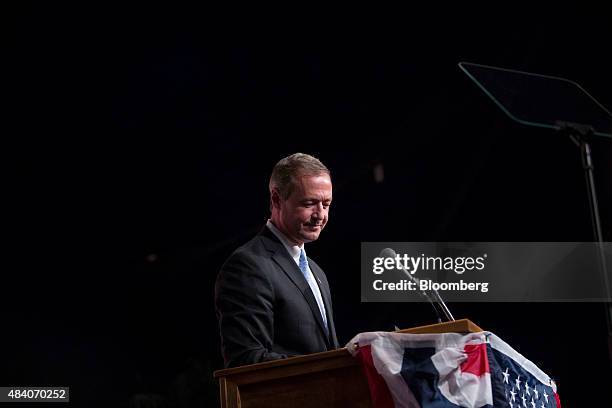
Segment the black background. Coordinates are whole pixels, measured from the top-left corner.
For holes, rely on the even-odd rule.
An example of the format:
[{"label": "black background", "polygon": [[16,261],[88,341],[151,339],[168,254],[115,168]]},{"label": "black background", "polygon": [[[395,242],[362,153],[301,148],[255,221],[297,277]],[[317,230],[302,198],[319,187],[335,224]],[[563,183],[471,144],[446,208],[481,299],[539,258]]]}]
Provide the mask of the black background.
[{"label": "black background", "polygon": [[[564,77],[577,81],[610,109],[612,105],[609,46],[612,30],[605,12],[575,5],[536,9],[512,3],[492,7],[435,5],[417,9],[353,8],[333,11],[309,5],[293,10],[234,7],[228,10],[167,6],[29,6],[6,13],[4,141],[4,253],[2,289],[2,384],[71,386],[72,406],[150,406],[157,401],[170,406],[204,406],[215,403],[218,393],[211,372],[222,367],[212,293],[215,277],[224,259],[263,226],[268,215],[267,179],[274,163],[297,150],[318,156],[333,172],[334,198],[330,221],[319,241],[308,245],[309,254],[326,270],[333,292],[339,339],[343,344],[358,332],[433,323],[436,319],[427,305],[359,303],[359,254],[361,241],[591,241],[592,235],[586,190],[578,150],[568,139],[551,131],[524,127],[510,121],[456,66],[462,60]],[[514,304],[451,304],[455,317],[466,317],[503,338],[557,380],[562,401],[569,406],[599,405],[610,380],[604,309],[601,304]],[[593,141],[596,178],[605,239],[611,240],[612,228],[612,139]],[[384,183],[374,182],[373,166],[384,166]]]}]

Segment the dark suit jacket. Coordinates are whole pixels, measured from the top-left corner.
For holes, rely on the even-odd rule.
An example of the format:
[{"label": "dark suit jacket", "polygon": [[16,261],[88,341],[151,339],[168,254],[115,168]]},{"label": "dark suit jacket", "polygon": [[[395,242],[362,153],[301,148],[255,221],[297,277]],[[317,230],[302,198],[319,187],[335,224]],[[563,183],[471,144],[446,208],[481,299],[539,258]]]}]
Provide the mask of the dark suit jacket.
[{"label": "dark suit jacket", "polygon": [[215,305],[220,327],[222,351],[226,368],[338,348],[329,286],[324,272],[312,259],[308,259],[310,267],[319,285],[327,315],[329,337],[325,334],[321,315],[314,296],[304,276],[281,242],[268,228],[264,227],[259,234],[232,254],[222,267],[215,284]]}]

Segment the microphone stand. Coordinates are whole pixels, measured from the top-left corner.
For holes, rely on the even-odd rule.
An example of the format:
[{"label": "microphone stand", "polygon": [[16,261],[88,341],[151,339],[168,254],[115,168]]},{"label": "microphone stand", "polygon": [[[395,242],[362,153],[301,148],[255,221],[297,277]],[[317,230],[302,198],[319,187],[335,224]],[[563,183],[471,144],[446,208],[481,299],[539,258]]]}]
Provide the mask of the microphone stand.
[{"label": "microphone stand", "polygon": [[[420,292],[431,304],[436,314],[438,322],[441,323],[442,321],[438,308],[440,309],[446,318],[447,321],[455,321],[454,317],[436,289],[432,289],[431,292],[433,295],[433,299],[427,291],[424,290]],[[419,287],[420,280],[412,275],[406,269],[402,268],[400,270],[408,277],[410,281],[415,283]]]}]

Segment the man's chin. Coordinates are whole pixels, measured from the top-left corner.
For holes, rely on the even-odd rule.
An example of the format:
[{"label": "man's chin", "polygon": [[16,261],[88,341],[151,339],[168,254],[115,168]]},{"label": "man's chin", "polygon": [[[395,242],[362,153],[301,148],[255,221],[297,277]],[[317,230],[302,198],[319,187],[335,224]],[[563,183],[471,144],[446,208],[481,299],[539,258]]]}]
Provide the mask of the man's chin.
[{"label": "man's chin", "polygon": [[317,240],[319,236],[320,232],[303,232],[301,235],[302,240],[307,243],[307,242],[311,242]]}]

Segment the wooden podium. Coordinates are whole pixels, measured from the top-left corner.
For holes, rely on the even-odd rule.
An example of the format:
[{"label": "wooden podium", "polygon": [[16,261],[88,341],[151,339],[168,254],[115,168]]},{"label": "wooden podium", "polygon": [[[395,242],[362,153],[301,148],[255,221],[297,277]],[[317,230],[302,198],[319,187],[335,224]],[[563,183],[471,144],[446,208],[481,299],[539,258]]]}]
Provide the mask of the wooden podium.
[{"label": "wooden podium", "polygon": [[[221,407],[263,407],[267,408],[280,407],[371,407],[368,384],[356,359],[351,356],[346,348],[335,350],[216,371],[213,376],[219,380]],[[468,319],[412,328],[398,331],[404,333],[445,333],[449,332],[464,333],[483,331]]]}]

